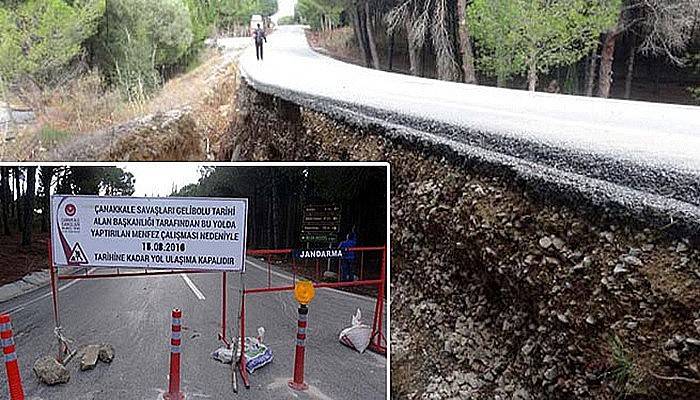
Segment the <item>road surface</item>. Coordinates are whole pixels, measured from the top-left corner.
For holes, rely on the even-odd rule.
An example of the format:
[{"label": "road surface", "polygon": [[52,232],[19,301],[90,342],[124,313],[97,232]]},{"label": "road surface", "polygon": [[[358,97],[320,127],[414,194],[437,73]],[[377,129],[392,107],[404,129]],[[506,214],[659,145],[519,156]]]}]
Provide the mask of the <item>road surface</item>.
[{"label": "road surface", "polygon": [[646,216],[668,220],[669,216],[700,226],[700,107],[582,97],[515,90],[440,81],[369,69],[335,60],[313,51],[309,46],[300,26],[281,26],[268,40],[264,61],[257,61],[253,50],[247,49],[240,57],[241,72],[249,84],[256,89],[361,125],[372,124],[382,126],[390,137],[406,142],[426,144],[447,156],[453,156],[501,171],[508,170],[539,187],[584,197],[599,205],[612,203]]},{"label": "road surface", "polygon": [[[297,306],[290,292],[247,295],[247,335],[255,335],[259,325],[266,328],[265,341],[274,352],[274,361],[251,375],[251,390],[241,389],[237,397],[231,390],[230,367],[211,359],[210,353],[220,346],[216,336],[219,330],[221,274],[187,274],[192,286],[180,275],[70,281],[62,285],[60,296],[61,321],[66,333],[80,345],[110,342],[115,348],[115,360],[109,365],[99,363],[93,371],[78,371],[79,360],[70,361],[71,380],[66,384],[50,388],[41,384],[31,371],[32,363],[41,356],[55,354],[51,298],[46,288],[1,304],[0,310],[11,310],[18,356],[26,394],[29,399],[158,399],[168,386],[170,310],[175,306],[183,309],[182,387],[188,399],[216,399],[231,398],[254,399],[386,399],[386,358],[370,352],[360,354],[338,343],[338,332],[349,324],[355,309],[360,307],[370,319],[375,302],[368,298],[336,290],[320,289],[310,306],[305,376],[311,390],[299,395],[286,387],[292,373],[296,328]],[[267,286],[267,273],[256,260],[249,261],[245,278],[247,288]],[[237,275],[229,274],[229,308],[232,330],[236,327],[233,317],[237,313],[239,280]],[[291,280],[285,275],[272,275],[272,285],[290,284]],[[5,372],[0,379],[0,399],[8,399]]]}]

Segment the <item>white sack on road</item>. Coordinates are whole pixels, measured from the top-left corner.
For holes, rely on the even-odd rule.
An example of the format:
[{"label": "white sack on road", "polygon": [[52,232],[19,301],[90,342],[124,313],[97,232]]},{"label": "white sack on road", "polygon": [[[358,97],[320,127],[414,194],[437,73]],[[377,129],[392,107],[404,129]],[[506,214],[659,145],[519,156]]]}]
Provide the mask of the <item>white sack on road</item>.
[{"label": "white sack on road", "polygon": [[358,307],[356,314],[352,318],[352,325],[349,327],[341,331],[339,337],[339,341],[343,344],[358,351],[358,352],[363,353],[368,346],[370,341],[371,331],[371,327],[361,323],[361,311]]}]

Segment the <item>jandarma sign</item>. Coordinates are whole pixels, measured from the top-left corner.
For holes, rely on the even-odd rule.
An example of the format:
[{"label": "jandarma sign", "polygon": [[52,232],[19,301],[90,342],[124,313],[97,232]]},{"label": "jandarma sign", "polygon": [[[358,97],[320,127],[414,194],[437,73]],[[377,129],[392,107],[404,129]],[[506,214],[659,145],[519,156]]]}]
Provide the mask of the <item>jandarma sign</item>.
[{"label": "jandarma sign", "polygon": [[321,258],[342,258],[344,255],[346,250],[341,249],[304,249],[296,250],[295,253],[296,258],[302,259]]},{"label": "jandarma sign", "polygon": [[52,251],[54,265],[61,266],[125,267],[141,268],[192,269],[243,271],[246,242],[247,199],[199,198],[152,198],[55,195],[51,199]]}]

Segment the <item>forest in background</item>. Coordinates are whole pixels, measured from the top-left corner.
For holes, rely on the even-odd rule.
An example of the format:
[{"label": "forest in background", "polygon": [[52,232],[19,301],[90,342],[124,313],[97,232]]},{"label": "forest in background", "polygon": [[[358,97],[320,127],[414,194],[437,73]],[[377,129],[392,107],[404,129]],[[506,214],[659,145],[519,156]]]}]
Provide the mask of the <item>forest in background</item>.
[{"label": "forest in background", "polygon": [[100,166],[38,166],[1,166],[0,171],[0,236],[13,237],[19,233],[21,240],[21,246],[31,247],[37,223],[40,232],[45,233],[49,230],[50,194],[61,194],[94,195],[99,194],[119,196],[129,196],[134,193],[134,178],[132,174],[116,167]]},{"label": "forest in background", "polygon": [[218,166],[205,169],[199,182],[179,189],[174,196],[233,197],[248,198],[248,248],[297,248],[301,245],[300,236],[304,206],[332,204],[341,206],[341,220],[339,241],[354,228],[360,245],[386,245],[387,187],[386,167],[230,167]]},{"label": "forest in background", "polygon": [[388,70],[403,69],[410,74],[460,82],[591,96],[624,98],[700,104],[700,0],[380,0],[299,0],[294,21],[309,24],[313,29],[331,35],[345,27],[352,30],[351,44],[356,50],[361,63],[368,67]]},{"label": "forest in background", "polygon": [[246,33],[251,14],[271,15],[277,8],[277,0],[0,0],[0,100],[9,105],[11,98],[19,98],[25,105],[38,112],[43,111],[56,94],[56,89],[68,86],[85,86],[94,96],[93,100],[97,109],[101,101],[99,94],[112,95],[112,91],[133,106],[141,104],[167,79],[192,67],[206,39],[220,31]]}]

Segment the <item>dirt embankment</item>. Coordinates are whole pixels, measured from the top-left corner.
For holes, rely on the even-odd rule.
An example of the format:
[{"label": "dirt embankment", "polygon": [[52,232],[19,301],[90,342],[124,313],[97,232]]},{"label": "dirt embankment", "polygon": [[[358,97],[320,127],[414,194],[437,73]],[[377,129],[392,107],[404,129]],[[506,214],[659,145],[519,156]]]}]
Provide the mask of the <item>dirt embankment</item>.
[{"label": "dirt embankment", "polygon": [[237,101],[239,116],[229,129],[228,142],[219,155],[220,159],[267,160],[388,160],[392,166],[392,339],[392,398],[558,399],[587,398],[696,399],[700,389],[700,235],[681,237],[662,229],[651,229],[642,222],[609,214],[607,210],[571,204],[496,172],[436,156],[431,151],[385,140],[378,128],[351,126],[242,86]]},{"label": "dirt embankment", "polygon": [[38,157],[44,160],[79,161],[119,161],[211,160],[219,150],[221,138],[234,113],[232,104],[238,82],[238,73],[235,61],[237,55],[230,50],[219,51],[213,49],[206,51],[202,64],[191,72],[167,82],[154,98],[142,107],[142,116],[117,123],[90,133],[77,134],[62,142],[48,152],[43,153]]}]

